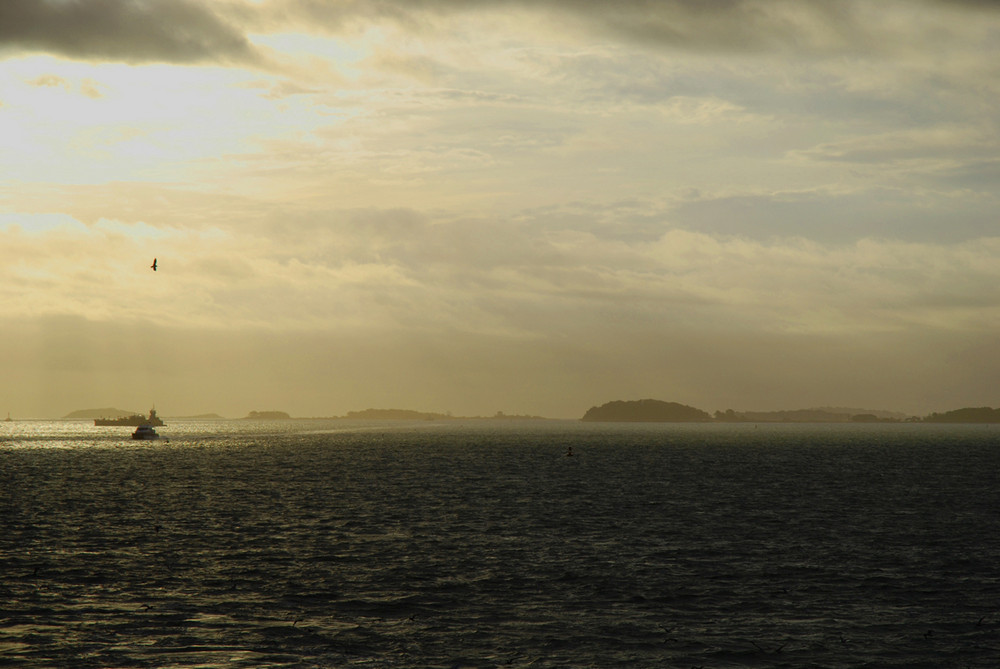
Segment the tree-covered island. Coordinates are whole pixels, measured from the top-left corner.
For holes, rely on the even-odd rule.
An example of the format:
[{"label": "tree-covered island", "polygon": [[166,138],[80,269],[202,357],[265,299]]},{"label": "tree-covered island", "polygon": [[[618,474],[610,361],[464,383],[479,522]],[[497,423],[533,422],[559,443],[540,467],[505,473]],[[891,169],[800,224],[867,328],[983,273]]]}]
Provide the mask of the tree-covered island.
[{"label": "tree-covered island", "polygon": [[1000,408],[995,409],[988,407],[963,408],[941,413],[932,413],[924,417],[910,416],[896,412],[830,407],[795,410],[773,411],[716,411],[714,416],[697,408],[678,403],[649,399],[627,401],[617,400],[590,408],[580,420],[595,422],[741,422],[764,423],[878,423],[889,422],[958,423],[985,424],[1000,423]]},{"label": "tree-covered island", "polygon": [[713,420],[710,414],[699,409],[678,403],[649,399],[630,401],[614,401],[589,409],[582,418],[583,421],[606,422],[709,422]]},{"label": "tree-covered island", "polygon": [[964,408],[950,411],[943,413],[933,413],[923,419],[924,422],[939,423],[1000,423],[1000,408],[995,409],[988,407],[978,407],[974,408]]},{"label": "tree-covered island", "polygon": [[286,412],[282,411],[269,410],[271,411],[250,411],[245,419],[254,420],[279,420],[290,419],[290,415]]}]

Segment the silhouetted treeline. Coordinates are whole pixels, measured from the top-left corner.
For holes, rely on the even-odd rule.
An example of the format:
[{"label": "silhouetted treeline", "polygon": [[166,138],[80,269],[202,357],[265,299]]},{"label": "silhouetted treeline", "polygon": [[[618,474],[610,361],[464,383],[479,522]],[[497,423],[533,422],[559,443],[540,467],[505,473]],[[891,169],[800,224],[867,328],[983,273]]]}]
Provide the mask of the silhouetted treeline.
[{"label": "silhouetted treeline", "polygon": [[831,411],[822,409],[815,409],[763,412],[736,412],[730,409],[724,412],[715,411],[715,421],[726,422],[862,422],[866,423],[885,422],[972,423],[1000,423],[1000,410],[987,407],[964,408],[942,413],[933,413],[923,418],[917,417],[901,418],[897,415],[888,415],[888,412],[864,412],[856,413]]},{"label": "silhouetted treeline", "polygon": [[964,408],[942,413],[933,413],[923,418],[885,411],[877,411],[842,408],[820,408],[761,412],[757,411],[738,412],[731,409],[715,412],[714,416],[697,408],[677,403],[650,399],[630,401],[614,401],[589,409],[583,417],[583,421],[628,422],[742,422],[765,423],[888,423],[911,422],[946,423],[1000,423],[1000,408],[995,409],[988,407]]},{"label": "silhouetted treeline", "polygon": [[791,422],[828,423],[851,422],[899,422],[903,419],[887,412],[817,409],[785,410],[761,412],[736,412],[730,409],[724,412],[716,411],[714,417],[716,421],[725,422]]},{"label": "silhouetted treeline", "polygon": [[588,421],[627,422],[711,422],[712,418],[710,414],[699,409],[678,403],[649,399],[632,401],[612,401],[598,407],[593,407],[586,412],[581,420]]},{"label": "silhouetted treeline", "polygon": [[816,409],[788,410],[764,412],[736,412],[730,409],[725,412],[716,411],[715,420],[726,422],[846,422],[850,421],[850,415],[830,412]]},{"label": "silhouetted treeline", "polygon": [[283,411],[250,411],[246,418],[248,419],[263,420],[272,420],[289,419],[290,415]]},{"label": "silhouetted treeline", "polygon": [[358,420],[435,420],[449,418],[447,414],[421,412],[413,410],[401,409],[374,409],[371,408],[360,411],[348,411],[344,418]]},{"label": "silhouetted treeline", "polygon": [[1000,408],[996,409],[988,407],[979,407],[977,408],[963,408],[942,413],[933,413],[924,418],[924,422],[941,423],[1000,423]]}]

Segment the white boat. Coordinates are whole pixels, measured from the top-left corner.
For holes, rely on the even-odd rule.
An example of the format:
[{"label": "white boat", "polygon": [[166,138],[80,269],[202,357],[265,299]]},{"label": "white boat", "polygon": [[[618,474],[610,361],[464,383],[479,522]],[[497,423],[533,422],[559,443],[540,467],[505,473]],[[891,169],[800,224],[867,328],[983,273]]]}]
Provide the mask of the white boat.
[{"label": "white boat", "polygon": [[137,440],[152,440],[159,439],[160,437],[152,426],[146,425],[140,425],[136,429],[132,434],[132,439]]}]

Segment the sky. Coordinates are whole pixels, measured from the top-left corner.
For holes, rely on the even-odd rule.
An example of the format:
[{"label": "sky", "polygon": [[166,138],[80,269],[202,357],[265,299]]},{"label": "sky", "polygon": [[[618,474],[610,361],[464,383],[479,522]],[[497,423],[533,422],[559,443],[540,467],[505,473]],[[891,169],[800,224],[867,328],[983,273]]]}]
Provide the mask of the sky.
[{"label": "sky", "polygon": [[1000,3],[983,0],[532,0],[3,0],[0,10],[0,409],[16,417],[58,417],[77,409],[112,407],[174,415],[282,410],[296,416],[331,416],[368,408],[404,408],[461,415],[526,414],[572,419],[609,400],[653,398],[714,410],[766,410],[845,406],[924,414],[967,406],[1000,406]]}]

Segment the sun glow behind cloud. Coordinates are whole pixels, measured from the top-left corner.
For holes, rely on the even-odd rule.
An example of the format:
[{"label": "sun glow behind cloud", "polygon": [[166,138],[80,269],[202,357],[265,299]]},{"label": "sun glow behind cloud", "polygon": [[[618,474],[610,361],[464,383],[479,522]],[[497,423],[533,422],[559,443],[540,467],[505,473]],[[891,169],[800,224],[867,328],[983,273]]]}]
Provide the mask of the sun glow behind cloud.
[{"label": "sun glow behind cloud", "polygon": [[[4,161],[4,180],[96,184],[114,181],[186,181],[191,170],[226,155],[259,151],[261,142],[278,137],[303,134],[320,121],[309,108],[288,100],[279,107],[250,85],[261,78],[260,74],[222,68],[180,68],[163,65],[138,67],[112,64],[93,65],[33,56],[9,64],[3,75],[5,115],[10,128],[11,154],[18,159]],[[57,86],[39,85],[46,76],[63,83]],[[87,95],[88,88],[100,91],[100,96]]]}]

